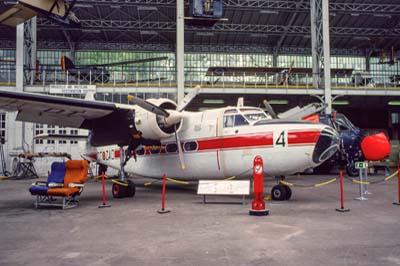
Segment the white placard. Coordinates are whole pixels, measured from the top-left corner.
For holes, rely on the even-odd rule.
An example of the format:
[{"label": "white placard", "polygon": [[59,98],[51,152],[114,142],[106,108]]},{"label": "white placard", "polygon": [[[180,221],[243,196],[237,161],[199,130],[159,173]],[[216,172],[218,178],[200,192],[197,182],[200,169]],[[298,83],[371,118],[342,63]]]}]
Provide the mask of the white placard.
[{"label": "white placard", "polygon": [[96,92],[96,85],[50,85],[49,88],[49,93],[52,94],[85,94],[90,91]]},{"label": "white placard", "polygon": [[204,195],[250,195],[250,181],[248,180],[200,180],[199,182],[197,194]]}]

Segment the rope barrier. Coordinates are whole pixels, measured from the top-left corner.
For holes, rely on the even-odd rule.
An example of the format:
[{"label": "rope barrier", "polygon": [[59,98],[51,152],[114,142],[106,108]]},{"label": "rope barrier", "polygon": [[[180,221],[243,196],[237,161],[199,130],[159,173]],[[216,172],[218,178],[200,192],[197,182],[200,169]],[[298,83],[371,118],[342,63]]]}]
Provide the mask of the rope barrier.
[{"label": "rope barrier", "polygon": [[[181,180],[168,177],[166,180],[168,181],[182,185],[190,185],[190,182]],[[252,170],[252,168],[249,169],[244,171],[238,175],[234,176],[231,176],[224,179],[222,180],[227,181],[232,180],[237,178],[243,175],[250,170]],[[153,183],[163,181],[160,179],[159,181],[157,178],[157,180],[144,183],[143,185],[146,187],[151,186]]]},{"label": "rope barrier", "polygon": [[399,171],[395,171],[394,173],[386,177],[381,180],[365,182],[366,181],[361,181],[354,179],[346,178],[352,181],[353,183],[358,184],[366,185],[377,184],[385,182],[391,179],[396,176],[397,176],[398,172]]},{"label": "rope barrier", "polygon": [[122,186],[128,187],[128,184],[126,183],[121,182],[114,179],[112,179],[112,182]]},{"label": "rope barrier", "polygon": [[279,183],[286,185],[290,187],[295,187],[293,186],[302,187],[312,187],[316,188],[324,186],[332,183],[338,180],[336,179],[338,178],[334,178],[323,182],[311,185],[304,185],[292,183],[282,180],[279,181]]}]

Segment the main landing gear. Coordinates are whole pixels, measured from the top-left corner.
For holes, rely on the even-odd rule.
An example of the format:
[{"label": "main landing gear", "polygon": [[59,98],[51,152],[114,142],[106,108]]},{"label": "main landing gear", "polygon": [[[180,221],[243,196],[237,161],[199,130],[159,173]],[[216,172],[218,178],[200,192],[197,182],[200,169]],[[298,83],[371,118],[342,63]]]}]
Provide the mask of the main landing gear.
[{"label": "main landing gear", "polygon": [[272,188],[271,192],[271,196],[273,200],[279,201],[288,200],[290,199],[292,195],[292,191],[290,187],[286,185],[282,184],[279,183],[279,181],[284,179],[284,177],[278,177],[277,179],[278,185],[276,185]]},{"label": "main landing gear", "polygon": [[136,191],[136,187],[133,181],[127,179],[127,175],[124,169],[124,167],[129,159],[125,161],[125,154],[122,146],[119,146],[120,152],[120,167],[121,171],[120,172],[119,179],[117,180],[112,180],[113,183],[112,188],[112,194],[114,198],[134,197]]}]

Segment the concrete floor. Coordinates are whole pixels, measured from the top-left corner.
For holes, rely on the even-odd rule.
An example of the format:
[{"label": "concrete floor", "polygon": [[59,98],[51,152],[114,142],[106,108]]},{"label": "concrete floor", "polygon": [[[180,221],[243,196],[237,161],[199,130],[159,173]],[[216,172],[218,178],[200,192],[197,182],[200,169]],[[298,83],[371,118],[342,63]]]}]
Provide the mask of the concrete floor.
[{"label": "concrete floor", "polygon": [[[364,265],[400,265],[400,207],[391,204],[397,197],[397,181],[396,177],[388,182],[370,186],[370,200],[361,202],[352,199],[358,196],[358,187],[345,179],[346,206],[352,210],[347,213],[337,213],[334,208],[339,207],[338,182],[318,189],[294,187],[292,200],[284,202],[267,202],[271,215],[264,217],[248,216],[249,204],[201,204],[202,198],[196,195],[194,188],[179,189],[174,186],[168,187],[166,207],[172,211],[168,214],[161,215],[156,212],[160,207],[160,185],[149,188],[139,187],[134,198],[111,199],[110,183],[107,183],[107,195],[112,208],[98,209],[101,199],[101,182],[89,181],[80,199],[80,207],[63,211],[59,209],[34,209],[33,204],[34,199],[27,190],[32,180],[0,180],[0,265],[52,265],[83,265],[87,266],[126,265],[278,265]],[[300,179],[294,177],[288,180],[302,184],[314,184],[333,177],[308,175]],[[212,197],[209,201],[240,201],[240,198]],[[271,185],[270,181],[267,185],[269,191]]]}]

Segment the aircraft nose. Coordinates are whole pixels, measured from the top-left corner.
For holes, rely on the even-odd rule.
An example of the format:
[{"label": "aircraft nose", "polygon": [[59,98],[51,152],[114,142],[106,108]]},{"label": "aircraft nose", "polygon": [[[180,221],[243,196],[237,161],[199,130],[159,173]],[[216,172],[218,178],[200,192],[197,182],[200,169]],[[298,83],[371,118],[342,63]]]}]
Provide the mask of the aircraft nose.
[{"label": "aircraft nose", "polygon": [[314,149],[313,156],[312,158],[314,163],[319,164],[323,162],[329,158],[338,151],[339,147],[339,137],[338,133],[332,128],[330,127],[326,127],[324,128],[323,128]]},{"label": "aircraft nose", "polygon": [[368,136],[363,139],[361,143],[361,148],[364,156],[366,160],[380,160],[384,159],[389,156],[390,152],[390,144],[388,139],[384,133],[380,131],[380,133]]}]

